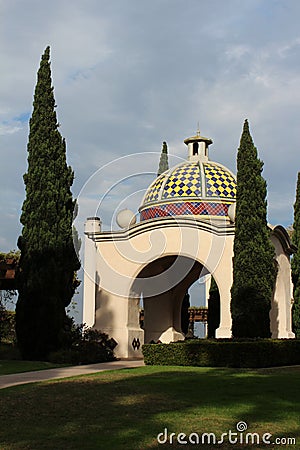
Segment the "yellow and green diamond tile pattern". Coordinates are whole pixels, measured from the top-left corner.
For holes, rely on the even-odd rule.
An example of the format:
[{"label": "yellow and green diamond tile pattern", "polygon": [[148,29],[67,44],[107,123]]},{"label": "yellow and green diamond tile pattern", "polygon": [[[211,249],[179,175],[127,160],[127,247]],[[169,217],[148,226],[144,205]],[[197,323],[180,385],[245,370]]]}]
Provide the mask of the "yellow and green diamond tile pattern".
[{"label": "yellow and green diamond tile pattern", "polygon": [[164,199],[178,197],[190,197],[201,196],[202,192],[201,185],[201,178],[198,163],[188,163],[180,166],[173,171],[170,175],[165,185],[164,185],[162,197]]},{"label": "yellow and green diamond tile pattern", "polygon": [[206,163],[208,164],[204,164],[204,168],[206,181],[206,197],[236,198],[236,181],[234,177],[230,173],[219,166],[212,164]]},{"label": "yellow and green diamond tile pattern", "polygon": [[149,203],[158,200],[159,196],[159,194],[162,184],[164,181],[167,175],[163,174],[157,178],[149,188],[147,192],[147,194],[144,200],[144,203]]}]

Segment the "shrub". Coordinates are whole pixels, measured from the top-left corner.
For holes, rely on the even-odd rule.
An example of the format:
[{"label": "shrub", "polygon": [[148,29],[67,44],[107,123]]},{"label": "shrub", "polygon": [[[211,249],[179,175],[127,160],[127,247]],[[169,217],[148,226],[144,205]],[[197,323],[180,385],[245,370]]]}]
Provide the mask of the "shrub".
[{"label": "shrub", "polygon": [[[13,301],[16,291],[12,290],[0,290],[0,342],[5,343],[16,344],[15,319],[15,312],[9,309],[14,309],[13,306],[14,302]],[[6,254],[0,253],[0,261],[14,261],[13,253]]]},{"label": "shrub", "polygon": [[50,353],[48,359],[50,362],[62,364],[87,364],[111,361],[115,360],[114,349],[116,347],[117,343],[105,333],[91,328],[86,328],[84,324],[76,325],[73,319],[68,318],[64,333],[64,347],[57,351]]},{"label": "shrub", "polygon": [[115,360],[114,349],[117,344],[115,340],[111,338],[106,334],[94,329],[88,328],[83,331],[82,338],[74,349],[79,352],[80,358],[80,362],[86,364],[92,362],[99,362],[110,361]]},{"label": "shrub", "polygon": [[21,359],[21,356],[17,346],[13,344],[9,343],[0,343],[0,360],[17,360]]},{"label": "shrub", "polygon": [[145,364],[150,365],[174,365],[187,366],[234,367],[251,368],[293,365],[300,364],[300,341],[291,339],[280,339],[276,340],[268,339],[246,340],[204,340],[197,340],[180,341],[175,343],[165,344],[144,344],[142,348]]},{"label": "shrub", "polygon": [[0,303],[0,342],[13,344],[16,342],[15,323],[15,313],[14,311],[10,311],[6,310]]},{"label": "shrub", "polygon": [[81,362],[78,360],[80,359],[78,354],[75,350],[71,349],[63,349],[56,351],[49,354],[48,358],[47,358],[49,362],[57,364],[64,364],[68,365],[72,364],[73,365],[77,365]]}]

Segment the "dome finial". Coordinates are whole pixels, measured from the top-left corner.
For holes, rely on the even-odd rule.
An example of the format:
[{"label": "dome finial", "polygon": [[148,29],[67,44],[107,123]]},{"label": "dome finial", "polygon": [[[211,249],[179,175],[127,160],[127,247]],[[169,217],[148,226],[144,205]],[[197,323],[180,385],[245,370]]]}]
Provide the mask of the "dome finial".
[{"label": "dome finial", "polygon": [[196,135],[199,136],[201,135],[199,123],[199,120],[197,123],[197,128]]},{"label": "dome finial", "polygon": [[194,136],[185,139],[184,142],[188,147],[188,160],[191,161],[208,160],[208,147],[211,143],[212,145],[212,140],[203,136],[201,136],[199,127],[199,123],[198,122],[198,127],[197,134]]}]

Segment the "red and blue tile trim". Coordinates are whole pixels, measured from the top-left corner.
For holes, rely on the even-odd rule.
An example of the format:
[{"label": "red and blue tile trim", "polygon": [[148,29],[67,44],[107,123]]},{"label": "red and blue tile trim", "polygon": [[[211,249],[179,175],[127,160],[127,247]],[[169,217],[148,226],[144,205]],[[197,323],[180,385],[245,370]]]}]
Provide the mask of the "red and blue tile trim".
[{"label": "red and blue tile trim", "polygon": [[142,221],[156,218],[169,216],[190,215],[196,215],[219,216],[227,216],[230,203],[204,202],[196,202],[189,201],[191,202],[184,201],[186,202],[175,202],[157,205],[143,209],[140,213],[140,220]]}]

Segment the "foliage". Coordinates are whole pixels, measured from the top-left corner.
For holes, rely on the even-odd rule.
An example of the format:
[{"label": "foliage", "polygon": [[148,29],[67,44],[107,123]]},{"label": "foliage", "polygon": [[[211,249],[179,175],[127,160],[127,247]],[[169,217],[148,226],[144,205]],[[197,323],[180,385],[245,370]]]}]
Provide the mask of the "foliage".
[{"label": "foliage", "polygon": [[76,325],[73,318],[67,317],[66,325],[64,333],[63,347],[58,351],[50,353],[49,358],[50,362],[61,364],[87,364],[111,361],[115,360],[114,349],[116,347],[117,343],[105,333],[95,329],[87,328],[84,324]]},{"label": "foliage", "polygon": [[158,171],[157,176],[161,175],[162,173],[169,169],[168,156],[168,149],[167,144],[164,140],[163,144],[160,158],[159,167]]},{"label": "foliage", "polygon": [[213,277],[211,277],[211,284],[209,292],[208,305],[208,309],[207,332],[207,338],[216,338],[215,334],[216,330],[219,326],[220,322],[220,296],[219,292],[218,287]]},{"label": "foliage", "polygon": [[300,342],[297,340],[273,340],[269,339],[247,340],[207,340],[200,339],[196,340],[190,340],[167,344],[144,344],[142,348],[145,364],[150,365],[167,365],[217,367],[262,367],[283,366],[300,364]]},{"label": "foliage", "polygon": [[16,292],[12,290],[2,290],[0,293],[0,342],[11,343],[16,343],[15,324],[15,312],[8,309],[9,303],[13,303],[13,299],[16,294]]},{"label": "foliage", "polygon": [[296,194],[296,199],[294,205],[294,222],[293,227],[292,240],[293,244],[297,247],[297,251],[293,256],[291,263],[292,271],[292,279],[294,286],[294,290],[293,295],[294,299],[293,310],[293,330],[295,334],[298,339],[300,338],[300,171],[298,174]]},{"label": "foliage", "polygon": [[9,303],[13,304],[13,300],[17,293],[15,290],[0,290],[0,304],[1,304],[8,309],[7,306],[8,308]]},{"label": "foliage", "polygon": [[6,253],[0,251],[0,290],[8,290],[8,289],[12,292],[15,287],[15,280],[10,273],[10,278],[6,278],[6,274],[7,270],[16,271],[17,265],[19,261],[20,257],[20,251],[13,250]]},{"label": "foliage", "polygon": [[0,252],[0,262],[5,262],[8,260],[12,260],[14,264],[15,263],[18,263],[20,258],[20,251],[16,250],[12,250],[6,253],[2,252]]},{"label": "foliage", "polygon": [[20,360],[21,356],[18,347],[13,343],[6,343],[1,342],[0,345],[0,360]]},{"label": "foliage", "polygon": [[231,303],[232,325],[232,333],[234,337],[258,337],[265,338],[270,337],[270,320],[269,315],[276,276],[275,255],[274,248],[270,240],[270,232],[267,225],[266,213],[267,207],[266,196],[267,192],[266,183],[261,175],[263,164],[257,157],[257,151],[249,131],[248,121],[246,119],[244,126],[237,157],[237,185],[233,272],[233,283],[231,291],[232,298]]},{"label": "foliage", "polygon": [[15,326],[15,313],[14,311],[10,311],[6,310],[0,303],[0,342],[13,343],[17,342],[16,341]]},{"label": "foliage", "polygon": [[28,170],[24,177],[26,196],[22,209],[21,221],[23,225],[22,234],[19,238],[18,245],[21,255],[17,273],[17,283],[19,294],[16,310],[16,328],[19,347],[24,359],[39,360],[44,359],[50,351],[58,350],[62,344],[61,338],[66,316],[65,309],[70,303],[74,293],[73,274],[80,266],[73,244],[72,225],[76,202],[72,198],[71,188],[74,176],[72,169],[66,164],[66,144],[58,129],[50,66],[50,48],[47,47],[42,57],[37,77],[28,143]]},{"label": "foliage", "polygon": [[183,299],[181,309],[181,329],[183,334],[185,335],[188,333],[189,327],[189,318],[190,314],[189,313],[190,299],[190,295],[186,292]]},{"label": "foliage", "polygon": [[288,234],[290,239],[292,240],[293,239],[293,235],[294,231],[293,225],[290,225],[286,227],[286,230]]}]

